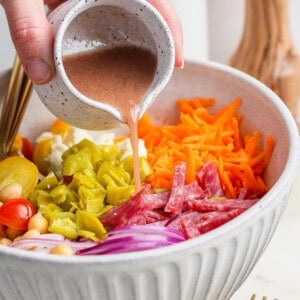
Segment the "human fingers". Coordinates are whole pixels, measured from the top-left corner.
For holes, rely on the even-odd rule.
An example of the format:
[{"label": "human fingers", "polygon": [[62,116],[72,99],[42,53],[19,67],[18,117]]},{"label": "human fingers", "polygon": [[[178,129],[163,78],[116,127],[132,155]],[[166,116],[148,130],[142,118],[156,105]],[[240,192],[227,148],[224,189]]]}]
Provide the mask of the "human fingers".
[{"label": "human fingers", "polygon": [[183,67],[184,63],[183,52],[183,39],[182,26],[179,17],[178,17],[174,8],[168,0],[148,0],[148,2],[154,6],[160,13],[164,18],[169,26],[171,32],[173,36],[175,48],[175,66],[178,67]]},{"label": "human fingers", "polygon": [[5,10],[13,42],[24,69],[30,79],[37,84],[42,84],[47,82],[55,75],[55,70],[52,51],[54,38],[49,24],[45,15],[44,2],[43,0],[3,0],[2,4]]}]

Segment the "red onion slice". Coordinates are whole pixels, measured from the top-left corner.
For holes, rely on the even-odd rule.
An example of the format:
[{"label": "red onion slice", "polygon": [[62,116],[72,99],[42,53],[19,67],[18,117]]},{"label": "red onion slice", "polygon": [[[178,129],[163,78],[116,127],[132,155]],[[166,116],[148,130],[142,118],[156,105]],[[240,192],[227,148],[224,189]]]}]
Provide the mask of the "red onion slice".
[{"label": "red onion slice", "polygon": [[183,234],[175,229],[162,226],[152,225],[134,225],[132,226],[123,226],[110,231],[108,236],[106,240],[86,249],[81,249],[76,251],[76,255],[89,255],[110,254],[121,253],[145,250],[153,249],[170,245],[180,242],[185,240]]}]

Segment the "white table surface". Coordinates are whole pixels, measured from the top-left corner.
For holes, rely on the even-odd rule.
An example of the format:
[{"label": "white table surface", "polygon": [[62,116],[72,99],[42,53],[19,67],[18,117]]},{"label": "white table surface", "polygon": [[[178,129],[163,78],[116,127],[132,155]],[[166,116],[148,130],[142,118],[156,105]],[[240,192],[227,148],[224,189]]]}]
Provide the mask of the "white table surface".
[{"label": "white table surface", "polygon": [[244,283],[230,300],[250,300],[252,294],[257,294],[257,300],[261,300],[263,296],[267,296],[268,300],[300,300],[300,170],[291,193],[287,207],[281,219],[273,237],[269,245],[261,258],[247,279]]}]

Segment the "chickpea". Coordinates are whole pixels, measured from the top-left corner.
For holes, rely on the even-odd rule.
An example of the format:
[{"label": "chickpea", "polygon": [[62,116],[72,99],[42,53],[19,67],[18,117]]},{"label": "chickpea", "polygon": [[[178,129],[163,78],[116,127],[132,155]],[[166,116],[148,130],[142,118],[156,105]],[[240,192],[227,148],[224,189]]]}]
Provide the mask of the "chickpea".
[{"label": "chickpea", "polygon": [[[35,229],[30,229],[32,230],[29,230],[22,235],[24,236],[19,236],[14,239],[14,242],[24,238],[29,238],[36,237],[40,235],[40,232],[39,231]],[[34,246],[32,247],[26,249],[28,250],[33,250],[37,247]]]},{"label": "chickpea", "polygon": [[24,233],[22,237],[25,238],[29,238],[39,236],[40,234],[39,230],[35,229],[32,229],[28,230],[28,231]]},{"label": "chickpea", "polygon": [[17,237],[22,236],[24,233],[24,231],[19,230],[12,228],[8,227],[6,231],[7,237],[8,238],[11,240],[13,240]]},{"label": "chickpea", "polygon": [[8,246],[12,244],[12,241],[10,239],[6,238],[1,238],[0,241],[0,245],[7,246]]},{"label": "chickpea", "polygon": [[52,248],[50,252],[51,254],[62,255],[70,256],[74,254],[73,250],[69,245],[64,243],[61,243]]},{"label": "chickpea", "polygon": [[13,242],[16,242],[22,239],[24,237],[22,235],[15,237],[13,240]]},{"label": "chickpea", "polygon": [[9,201],[10,199],[19,198],[22,196],[23,189],[21,184],[17,183],[11,183],[6,186],[0,191],[0,201],[4,203]]},{"label": "chickpea", "polygon": [[38,212],[39,213],[37,213],[31,217],[28,223],[28,230],[34,230],[32,229],[38,230],[41,234],[49,232],[48,231],[48,221],[42,214]]}]

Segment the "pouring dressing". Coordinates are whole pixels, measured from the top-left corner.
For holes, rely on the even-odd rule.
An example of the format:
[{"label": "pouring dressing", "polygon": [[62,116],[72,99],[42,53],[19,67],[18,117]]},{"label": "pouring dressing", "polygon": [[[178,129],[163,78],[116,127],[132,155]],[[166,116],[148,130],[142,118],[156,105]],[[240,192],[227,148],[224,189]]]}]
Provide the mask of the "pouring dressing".
[{"label": "pouring dressing", "polygon": [[139,112],[139,103],[150,86],[154,78],[156,67],[156,58],[150,51],[133,46],[115,47],[114,48],[83,53],[64,57],[63,62],[67,75],[74,86],[83,94],[96,101],[100,101],[108,104],[118,109],[121,114],[122,118],[129,128],[134,162],[134,175],[136,190],[140,190],[141,186],[141,181],[138,175],[139,166],[138,151],[138,139],[137,124]]}]

